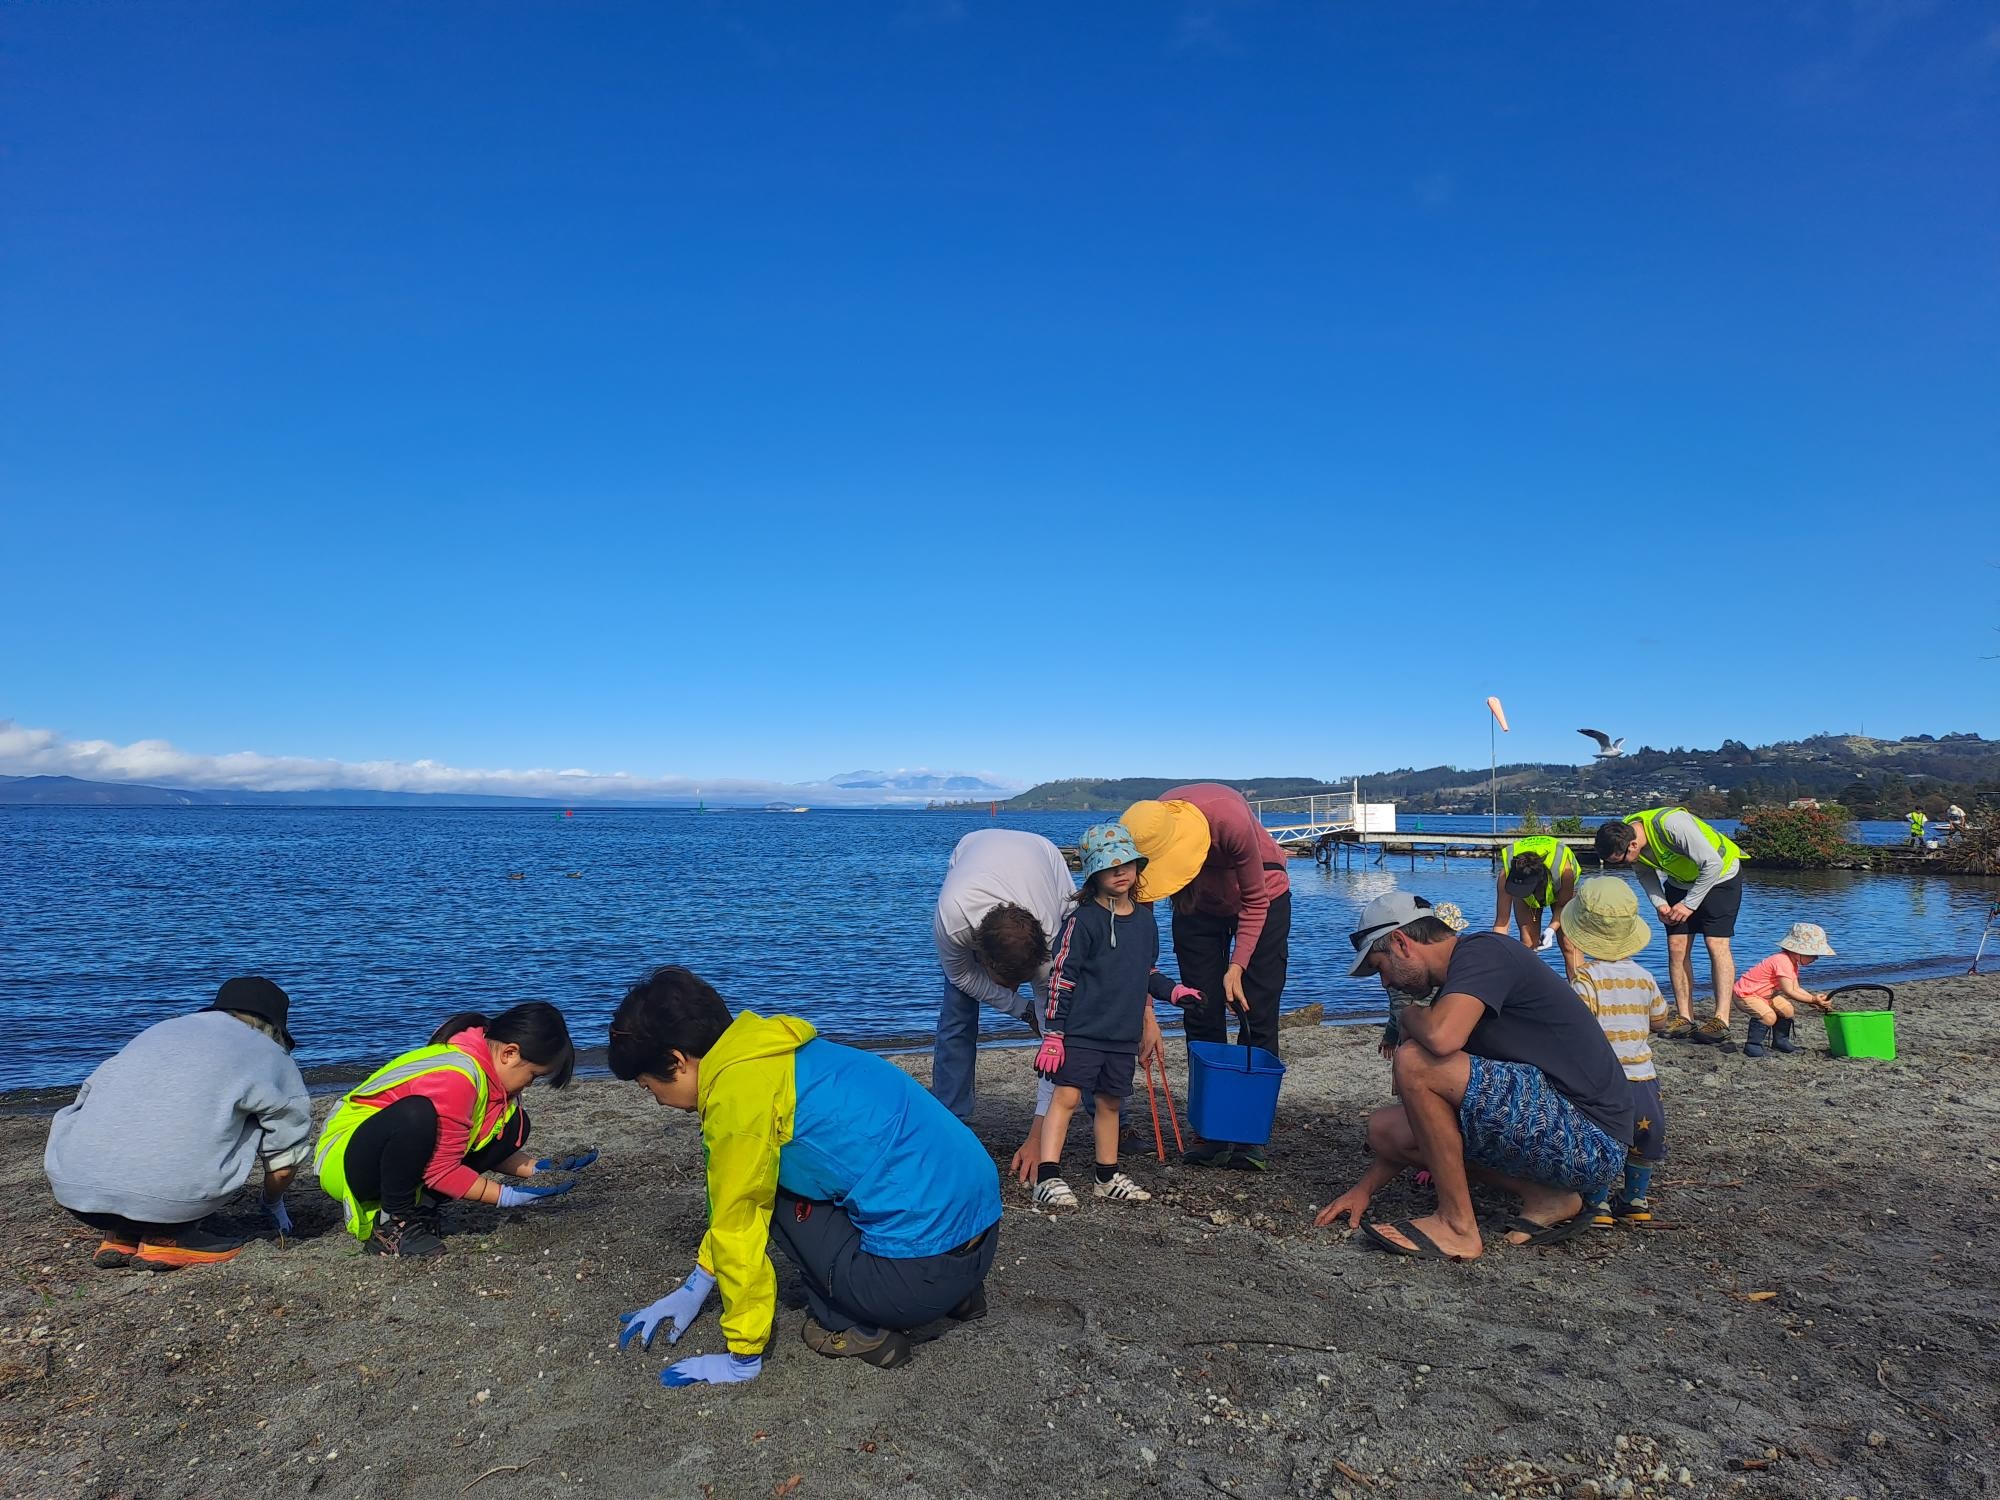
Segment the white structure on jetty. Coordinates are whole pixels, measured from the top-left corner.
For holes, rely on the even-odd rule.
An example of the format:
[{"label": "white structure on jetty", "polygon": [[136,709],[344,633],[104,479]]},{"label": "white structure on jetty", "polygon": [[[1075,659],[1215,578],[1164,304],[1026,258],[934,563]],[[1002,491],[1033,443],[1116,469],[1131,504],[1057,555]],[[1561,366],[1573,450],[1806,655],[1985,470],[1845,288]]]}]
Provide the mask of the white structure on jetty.
[{"label": "white structure on jetty", "polygon": [[1258,800],[1250,804],[1277,844],[1312,843],[1329,834],[1375,835],[1396,833],[1396,803],[1365,803],[1360,800],[1357,779],[1347,794],[1336,793]]}]

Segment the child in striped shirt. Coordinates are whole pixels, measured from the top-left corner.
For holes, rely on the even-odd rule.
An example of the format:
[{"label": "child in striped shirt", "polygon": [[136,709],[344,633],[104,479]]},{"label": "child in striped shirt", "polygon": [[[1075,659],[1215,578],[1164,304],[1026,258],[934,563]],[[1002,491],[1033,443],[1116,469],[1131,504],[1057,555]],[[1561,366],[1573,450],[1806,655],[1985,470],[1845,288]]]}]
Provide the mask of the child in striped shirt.
[{"label": "child in striped shirt", "polygon": [[1622,1188],[1612,1197],[1612,1184],[1605,1184],[1590,1207],[1594,1225],[1609,1228],[1621,1221],[1638,1225],[1652,1222],[1649,1193],[1652,1168],[1664,1161],[1666,1138],[1664,1114],[1648,1036],[1653,1022],[1667,1016],[1667,1004],[1654,977],[1633,959],[1651,940],[1652,928],[1639,914],[1637,896],[1624,880],[1603,875],[1582,881],[1562,912],[1561,927],[1581,956],[1572,985],[1599,1022],[1624,1068],[1634,1105],[1634,1138],[1626,1159]]}]

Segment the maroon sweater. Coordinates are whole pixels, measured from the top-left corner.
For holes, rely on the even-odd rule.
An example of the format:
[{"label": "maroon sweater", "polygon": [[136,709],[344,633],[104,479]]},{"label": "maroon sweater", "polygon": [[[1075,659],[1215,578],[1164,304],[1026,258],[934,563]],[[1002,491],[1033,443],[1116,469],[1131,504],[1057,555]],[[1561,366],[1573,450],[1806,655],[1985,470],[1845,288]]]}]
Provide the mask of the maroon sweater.
[{"label": "maroon sweater", "polygon": [[1230,963],[1247,968],[1261,936],[1271,900],[1290,891],[1285,856],[1239,791],[1215,783],[1198,783],[1162,791],[1160,801],[1187,801],[1201,812],[1209,825],[1210,843],[1207,858],[1193,880],[1173,897],[1174,909],[1235,918],[1237,925]]}]

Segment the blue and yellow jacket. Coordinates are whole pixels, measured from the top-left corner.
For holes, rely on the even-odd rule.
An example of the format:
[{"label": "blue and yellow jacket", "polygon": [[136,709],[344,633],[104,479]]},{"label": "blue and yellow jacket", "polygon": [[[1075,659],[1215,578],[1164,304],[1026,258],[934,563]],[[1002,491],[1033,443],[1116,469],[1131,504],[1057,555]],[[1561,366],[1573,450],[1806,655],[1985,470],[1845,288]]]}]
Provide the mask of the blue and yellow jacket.
[{"label": "blue and yellow jacket", "polygon": [[701,1062],[697,1098],[706,1166],[709,1226],[696,1258],[717,1280],[722,1302],[721,1326],[733,1354],[761,1353],[768,1342],[774,1313],[776,1277],[768,1253],[770,1219],[778,1190],[843,1206],[860,1232],[863,1250],[888,1259],[912,1259],[953,1250],[997,1223],[1002,1214],[997,1169],[980,1141],[909,1074],[882,1057],[818,1039],[814,1026],[799,1018],[742,1011]]}]

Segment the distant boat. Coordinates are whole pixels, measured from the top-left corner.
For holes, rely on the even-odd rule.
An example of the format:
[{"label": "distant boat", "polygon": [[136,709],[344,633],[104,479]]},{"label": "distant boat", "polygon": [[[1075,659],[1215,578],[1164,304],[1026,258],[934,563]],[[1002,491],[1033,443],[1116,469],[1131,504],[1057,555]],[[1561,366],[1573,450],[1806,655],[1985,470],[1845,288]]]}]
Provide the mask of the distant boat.
[{"label": "distant boat", "polygon": [[782,802],[772,802],[766,804],[762,810],[768,813],[785,813],[802,814],[811,810],[806,806],[794,805]]}]

